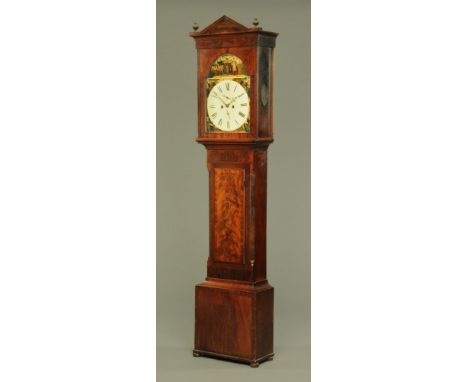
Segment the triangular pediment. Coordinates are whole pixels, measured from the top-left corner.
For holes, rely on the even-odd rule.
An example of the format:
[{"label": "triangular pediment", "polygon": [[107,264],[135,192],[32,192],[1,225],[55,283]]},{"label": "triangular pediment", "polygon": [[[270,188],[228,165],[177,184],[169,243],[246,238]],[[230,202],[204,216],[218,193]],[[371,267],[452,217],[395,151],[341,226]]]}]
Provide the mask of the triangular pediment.
[{"label": "triangular pediment", "polygon": [[200,35],[207,34],[232,33],[239,32],[244,32],[250,30],[247,27],[224,15],[215,21],[204,29],[199,33]]}]

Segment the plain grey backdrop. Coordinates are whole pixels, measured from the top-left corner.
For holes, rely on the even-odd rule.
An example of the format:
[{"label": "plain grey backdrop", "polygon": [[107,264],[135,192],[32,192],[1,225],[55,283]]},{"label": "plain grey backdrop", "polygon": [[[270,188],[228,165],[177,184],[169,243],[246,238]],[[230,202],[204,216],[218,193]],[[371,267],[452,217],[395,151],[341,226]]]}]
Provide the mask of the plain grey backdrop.
[{"label": "plain grey backdrop", "polygon": [[[277,0],[157,0],[157,377],[159,382],[186,381],[218,381],[222,375],[224,381],[310,381],[310,5],[308,0],[281,1]],[[275,360],[263,364],[256,370],[245,365],[205,358],[193,358],[191,353],[194,336],[194,285],[205,278],[208,253],[208,179],[205,148],[195,142],[197,128],[196,51],[193,39],[189,37],[192,23],[196,20],[202,29],[224,14],[249,27],[255,17],[259,19],[261,28],[279,33],[275,53],[275,142],[269,147],[268,178],[268,220],[267,225],[268,279],[275,288],[275,321],[274,334]]]}]

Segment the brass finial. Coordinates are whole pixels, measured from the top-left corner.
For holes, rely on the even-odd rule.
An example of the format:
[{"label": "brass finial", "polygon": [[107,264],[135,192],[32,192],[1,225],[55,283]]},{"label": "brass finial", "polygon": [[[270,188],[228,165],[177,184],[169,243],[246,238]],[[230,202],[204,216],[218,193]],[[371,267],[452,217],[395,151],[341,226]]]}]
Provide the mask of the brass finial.
[{"label": "brass finial", "polygon": [[253,22],[252,23],[256,28],[259,24],[259,22],[257,18],[254,18]]},{"label": "brass finial", "polygon": [[193,30],[196,31],[199,29],[199,26],[197,22],[194,22],[192,26]]}]

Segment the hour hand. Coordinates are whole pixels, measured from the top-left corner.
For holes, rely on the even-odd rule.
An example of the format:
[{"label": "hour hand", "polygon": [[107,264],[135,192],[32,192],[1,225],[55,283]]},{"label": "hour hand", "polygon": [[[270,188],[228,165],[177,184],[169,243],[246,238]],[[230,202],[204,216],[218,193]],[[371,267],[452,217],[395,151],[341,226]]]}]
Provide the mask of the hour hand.
[{"label": "hour hand", "polygon": [[220,100],[225,106],[226,106],[230,105],[227,103],[220,97],[216,94],[214,96]]},{"label": "hour hand", "polygon": [[228,105],[226,106],[228,106],[233,103],[236,99],[242,96],[243,94],[236,96],[232,98],[228,97],[230,98],[230,101]]}]

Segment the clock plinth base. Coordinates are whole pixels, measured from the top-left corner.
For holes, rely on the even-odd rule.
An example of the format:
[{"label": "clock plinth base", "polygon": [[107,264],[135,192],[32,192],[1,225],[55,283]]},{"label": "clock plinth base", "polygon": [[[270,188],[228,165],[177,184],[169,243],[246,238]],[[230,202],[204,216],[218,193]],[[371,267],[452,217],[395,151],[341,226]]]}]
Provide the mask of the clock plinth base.
[{"label": "clock plinth base", "polygon": [[229,361],[247,364],[253,368],[257,368],[260,364],[264,362],[273,360],[274,354],[268,355],[260,358],[254,361],[243,358],[221,354],[205,351],[198,350],[194,350],[194,357],[200,357],[202,356],[212,358]]},{"label": "clock plinth base", "polygon": [[211,357],[246,363],[253,367],[257,367],[259,363],[271,359],[273,355],[273,303],[274,289],[266,282],[257,285],[245,283],[239,283],[222,280],[216,281],[208,280],[196,286],[195,319],[195,342],[194,355]]}]

